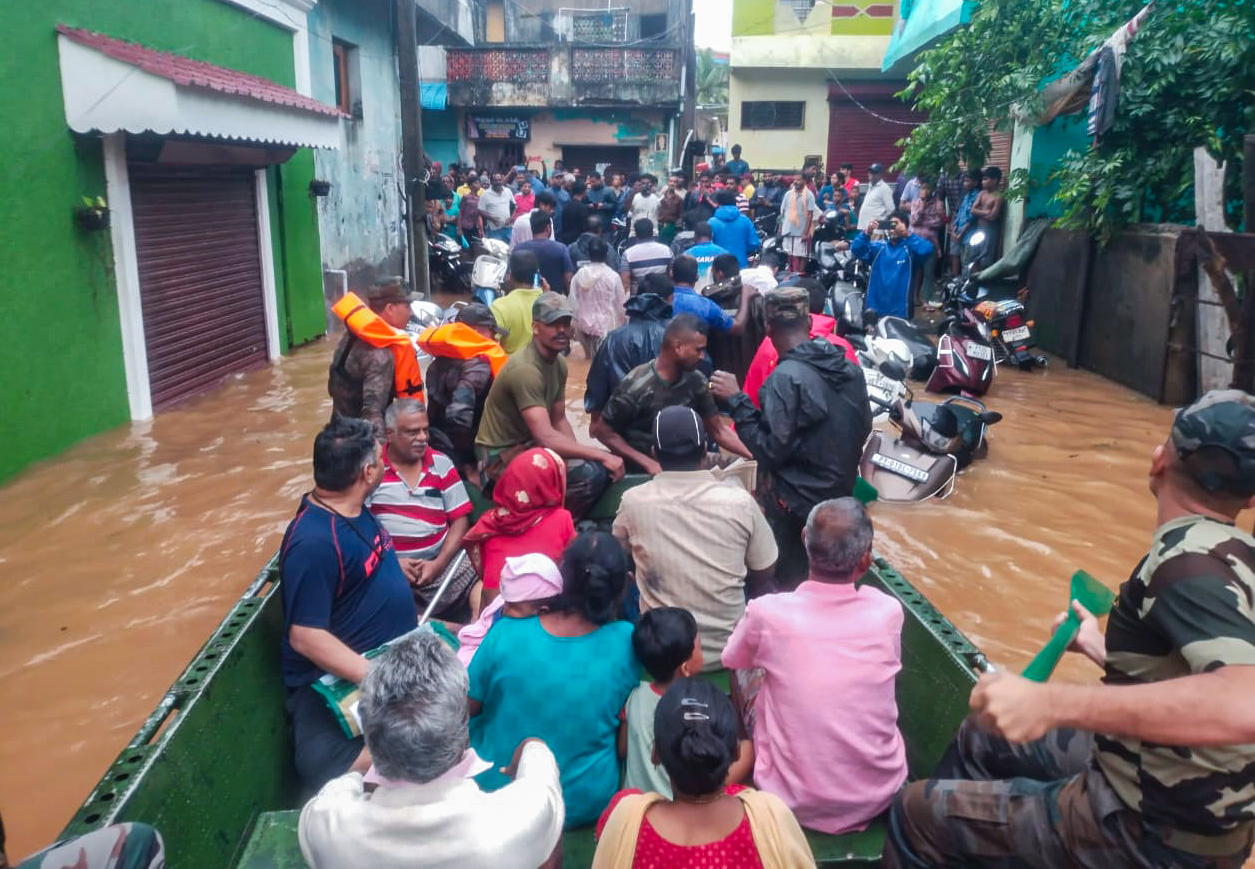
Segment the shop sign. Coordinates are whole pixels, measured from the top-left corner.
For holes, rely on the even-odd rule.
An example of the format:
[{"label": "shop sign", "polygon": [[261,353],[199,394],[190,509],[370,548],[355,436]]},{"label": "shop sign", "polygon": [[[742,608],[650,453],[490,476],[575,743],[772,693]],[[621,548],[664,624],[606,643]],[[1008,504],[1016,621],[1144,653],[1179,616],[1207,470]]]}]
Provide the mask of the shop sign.
[{"label": "shop sign", "polygon": [[477,116],[471,115],[467,117],[468,138],[475,140],[526,141],[530,140],[530,119],[516,116],[501,117],[493,116]]}]

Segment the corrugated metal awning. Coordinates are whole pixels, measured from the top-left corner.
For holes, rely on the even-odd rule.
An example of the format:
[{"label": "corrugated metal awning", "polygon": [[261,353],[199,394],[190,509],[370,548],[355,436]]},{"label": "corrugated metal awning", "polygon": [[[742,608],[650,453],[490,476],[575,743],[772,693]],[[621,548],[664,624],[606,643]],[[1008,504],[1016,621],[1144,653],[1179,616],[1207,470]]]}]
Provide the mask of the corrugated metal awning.
[{"label": "corrugated metal awning", "polygon": [[896,27],[882,63],[882,72],[888,71],[899,61],[925,47],[934,40],[957,27],[970,21],[977,4],[974,0],[916,0],[903,14],[904,20]]},{"label": "corrugated metal awning", "polygon": [[181,134],[309,147],[336,148],[340,142],[340,111],[270,80],[145,47],[89,31],[57,25],[58,47],[65,113],[68,126],[76,132],[115,132]]},{"label": "corrugated metal awning", "polygon": [[437,83],[421,83],[420,88],[420,105],[422,109],[441,111],[445,110],[447,106],[448,91],[447,84],[443,82]]}]

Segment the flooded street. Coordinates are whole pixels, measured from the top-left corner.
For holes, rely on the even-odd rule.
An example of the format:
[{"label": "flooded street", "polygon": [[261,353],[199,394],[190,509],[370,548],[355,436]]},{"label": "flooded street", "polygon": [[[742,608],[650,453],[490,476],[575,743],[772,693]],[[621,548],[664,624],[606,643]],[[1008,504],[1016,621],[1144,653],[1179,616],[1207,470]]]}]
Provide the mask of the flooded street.
[{"label": "flooded street", "polygon": [[[311,438],[330,412],[324,384],[332,345],[324,340],[153,420],[90,439],[5,486],[0,507],[0,706],[5,709],[5,738],[0,749],[0,805],[10,837],[9,854],[19,858],[54,837],[98,777],[275,548],[302,492],[309,487]],[[1001,371],[987,403],[1007,417],[992,430],[990,456],[959,477],[952,498],[923,504],[874,506],[878,549],[998,664],[1019,669],[1044,642],[1053,616],[1065,606],[1070,573],[1082,567],[1113,588],[1125,578],[1148,542],[1155,516],[1145,477],[1150,450],[1166,435],[1172,412],[1089,373],[1070,371],[1058,363],[1044,372]],[[578,408],[585,363],[573,360],[569,397]],[[1093,679],[1095,668],[1069,661],[1064,676]]]}]

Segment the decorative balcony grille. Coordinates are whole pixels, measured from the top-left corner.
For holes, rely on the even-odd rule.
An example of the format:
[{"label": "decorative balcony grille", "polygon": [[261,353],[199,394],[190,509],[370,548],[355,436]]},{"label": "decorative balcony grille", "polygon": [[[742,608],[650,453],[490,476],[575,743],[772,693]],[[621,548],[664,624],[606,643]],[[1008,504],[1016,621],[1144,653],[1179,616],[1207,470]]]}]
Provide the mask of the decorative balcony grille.
[{"label": "decorative balcony grille", "polygon": [[658,49],[643,49],[571,48],[571,79],[576,83],[628,82],[649,83],[678,81],[679,73],[677,54],[674,50]]},{"label": "decorative balcony grille", "polygon": [[448,82],[505,82],[517,84],[547,83],[549,79],[549,53],[545,50],[521,50],[499,49],[481,51],[449,49],[446,54],[447,62],[447,78]]}]

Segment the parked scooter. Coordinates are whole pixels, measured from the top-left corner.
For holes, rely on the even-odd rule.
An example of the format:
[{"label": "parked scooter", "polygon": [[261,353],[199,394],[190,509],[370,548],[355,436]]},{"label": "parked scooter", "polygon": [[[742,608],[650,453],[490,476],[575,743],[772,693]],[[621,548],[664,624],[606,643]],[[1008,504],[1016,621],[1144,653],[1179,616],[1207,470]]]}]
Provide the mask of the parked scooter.
[{"label": "parked scooter", "polygon": [[838,336],[864,335],[864,318],[865,292],[856,285],[845,281],[835,281],[828,290],[824,313],[835,318],[837,322],[835,330]]},{"label": "parked scooter", "polygon": [[877,338],[882,342],[893,341],[901,342],[909,354],[903,362],[911,379],[921,381],[927,381],[938,361],[936,348],[927,334],[908,320],[893,316],[880,316],[870,309],[863,312],[863,322],[869,337],[869,346],[875,346]]},{"label": "parked scooter", "polygon": [[897,360],[889,360],[877,364],[870,353],[859,351],[857,354],[863,374],[874,424],[879,424],[888,418],[889,410],[898,400],[906,395],[908,389],[905,383],[906,370]]},{"label": "parked scooter", "polygon": [[901,434],[894,438],[882,431],[873,431],[864,450],[860,465],[860,475],[878,490],[880,500],[901,502],[920,501],[935,497],[946,498],[953,490],[956,473],[974,460],[987,454],[986,429],[1002,419],[1001,414],[990,411],[977,399],[954,396],[941,403],[915,402],[908,389],[906,396],[897,400],[889,409],[889,416]]},{"label": "parked scooter", "polygon": [[474,300],[489,306],[501,295],[501,287],[508,269],[509,245],[498,239],[484,238],[481,243],[483,252],[475,259],[471,274],[472,292]]},{"label": "parked scooter", "polygon": [[471,275],[472,266],[463,260],[463,250],[459,242],[440,232],[428,239],[429,272],[446,292],[457,293],[468,293],[472,290]]}]

